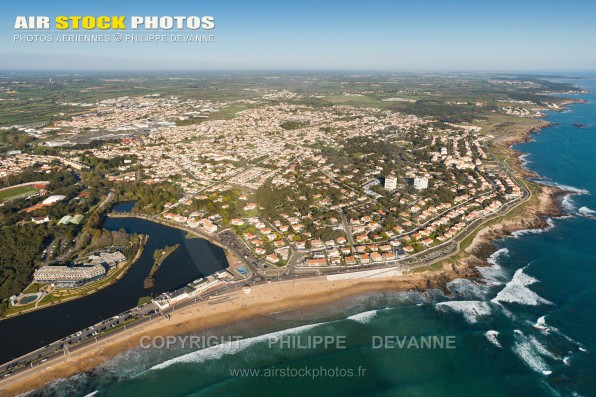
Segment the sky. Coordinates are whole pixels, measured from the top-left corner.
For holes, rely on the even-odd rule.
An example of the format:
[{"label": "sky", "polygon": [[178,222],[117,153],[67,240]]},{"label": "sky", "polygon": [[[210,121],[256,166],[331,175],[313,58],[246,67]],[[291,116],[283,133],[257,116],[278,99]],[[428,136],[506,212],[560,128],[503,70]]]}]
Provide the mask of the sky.
[{"label": "sky", "polygon": [[[571,71],[596,69],[596,0],[541,1],[469,0],[318,0],[282,1],[265,0],[241,1],[219,0],[146,0],[142,1],[108,0],[99,1],[3,0],[0,4],[0,70],[317,70],[450,71]],[[128,21],[131,16],[214,16],[216,29],[206,31],[158,32],[166,34],[212,34],[216,41],[209,43],[136,43],[120,42],[100,43],[14,42],[14,35],[113,34],[117,31],[14,31],[16,16],[48,16],[52,19],[58,15],[126,15]],[[129,30],[121,33],[146,35],[153,32]]]}]

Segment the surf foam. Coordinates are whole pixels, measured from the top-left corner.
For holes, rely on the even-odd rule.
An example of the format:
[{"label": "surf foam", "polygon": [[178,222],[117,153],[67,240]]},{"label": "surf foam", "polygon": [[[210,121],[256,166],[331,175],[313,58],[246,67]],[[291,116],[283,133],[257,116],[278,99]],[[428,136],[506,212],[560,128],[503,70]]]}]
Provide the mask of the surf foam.
[{"label": "surf foam", "polygon": [[552,218],[548,218],[546,221],[548,225],[549,226],[543,229],[525,229],[512,232],[511,235],[516,238],[517,238],[524,235],[533,234],[540,234],[550,230],[555,227],[554,220],[553,222]]},{"label": "surf foam", "polygon": [[485,332],[485,335],[488,341],[498,348],[502,348],[502,346],[498,339],[499,332],[494,330],[490,330]]},{"label": "surf foam", "polygon": [[352,320],[363,324],[369,323],[376,315],[377,314],[377,310],[372,310],[360,313],[347,317],[348,320]]},{"label": "surf foam", "polygon": [[506,248],[501,248],[493,253],[488,257],[487,262],[493,265],[498,266],[498,260],[502,257],[509,256],[510,251]]},{"label": "surf foam", "polygon": [[551,374],[552,372],[546,363],[521,331],[516,330],[515,335],[516,340],[512,349],[515,354],[525,362],[528,367],[537,372],[547,375]]},{"label": "surf foam", "polygon": [[513,278],[505,286],[491,301],[494,303],[503,303],[503,302],[524,304],[525,305],[536,306],[540,304],[553,304],[553,303],[541,297],[526,286],[536,283],[538,280],[530,276],[523,272],[524,268],[519,268],[514,274]]},{"label": "surf foam", "polygon": [[472,324],[478,322],[479,318],[483,316],[487,316],[491,314],[491,309],[487,302],[477,301],[450,301],[448,302],[441,302],[436,304],[436,307],[439,309],[447,308],[453,311],[460,313],[464,316],[465,320]]},{"label": "surf foam", "polygon": [[174,364],[189,363],[202,363],[209,360],[216,360],[221,358],[226,355],[232,355],[258,343],[266,342],[273,338],[286,335],[298,334],[328,323],[325,322],[306,325],[275,332],[221,344],[202,349],[173,358],[152,367],[147,371],[164,369]]},{"label": "surf foam", "polygon": [[580,208],[579,207],[578,213],[583,216],[590,217],[596,217],[596,211],[589,208],[585,206],[584,206]]},{"label": "surf foam", "polygon": [[509,256],[509,250],[506,248],[501,248],[492,254],[487,258],[487,262],[492,265],[490,267],[486,266],[480,266],[476,268],[482,276],[485,281],[490,285],[499,285],[503,284],[505,280],[506,274],[502,267],[499,264],[501,259]]}]

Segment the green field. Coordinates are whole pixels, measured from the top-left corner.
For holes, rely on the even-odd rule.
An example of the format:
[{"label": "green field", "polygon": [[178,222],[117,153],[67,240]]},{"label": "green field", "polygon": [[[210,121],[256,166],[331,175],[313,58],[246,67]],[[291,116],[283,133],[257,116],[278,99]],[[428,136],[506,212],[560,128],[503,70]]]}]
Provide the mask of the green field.
[{"label": "green field", "polygon": [[18,187],[12,188],[0,191],[0,200],[6,200],[13,199],[29,195],[37,190],[30,186],[20,186]]}]

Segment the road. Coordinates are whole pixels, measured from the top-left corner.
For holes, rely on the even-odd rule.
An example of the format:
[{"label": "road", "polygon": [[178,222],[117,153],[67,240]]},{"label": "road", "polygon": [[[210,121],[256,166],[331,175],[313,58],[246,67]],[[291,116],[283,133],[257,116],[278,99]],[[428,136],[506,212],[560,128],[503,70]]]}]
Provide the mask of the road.
[{"label": "road", "polygon": [[[0,366],[0,373],[7,371],[3,376],[8,377],[14,374],[39,365],[47,361],[51,358],[55,358],[64,354],[68,354],[89,344],[97,342],[113,334],[113,329],[117,327],[122,323],[129,321],[135,318],[148,319],[157,315],[159,310],[156,305],[151,302],[142,306],[131,309],[121,314],[102,321],[47,345],[30,353],[10,362]],[[125,330],[125,325],[121,330]]]},{"label": "road", "polygon": [[[342,267],[334,267],[322,269],[302,269],[297,275],[295,265],[307,253],[294,251],[284,272],[277,272],[276,280],[283,280],[310,277],[314,277],[323,274],[330,274],[366,270],[391,266],[399,266],[405,269],[411,269],[430,265],[460,251],[462,241],[488,221],[506,214],[528,199],[532,195],[525,183],[521,183],[516,179],[522,190],[522,196],[503,205],[498,211],[491,215],[472,222],[463,229],[454,239],[403,259],[389,262],[348,268]],[[157,312],[157,308],[152,302],[143,306],[131,309],[121,315],[103,321],[28,354],[15,361],[0,366],[0,373],[5,372],[4,376],[9,377],[13,374],[41,364],[45,361],[76,350],[114,334],[126,330],[125,327],[106,333],[109,329],[118,327],[121,322],[134,319],[139,319],[128,327],[137,326],[151,319]],[[262,275],[266,265],[260,263],[243,241],[231,230],[225,230],[216,235],[208,235],[209,240],[215,240],[233,253],[254,272]],[[269,282],[266,277],[256,278],[251,278],[240,283],[231,283],[214,291],[210,295],[224,297],[226,293],[236,290],[243,284],[248,283],[254,285]],[[503,171],[513,178],[512,171],[507,164],[501,163]],[[197,299],[192,299],[175,306],[180,307],[195,303]],[[195,230],[183,227],[182,228],[198,235],[205,234]],[[168,312],[174,311],[176,307],[172,307],[165,310],[162,315],[167,316]],[[108,204],[111,199],[109,194],[100,207]],[[342,213],[342,220],[345,228],[347,221]],[[135,216],[155,221],[152,217]],[[181,228],[180,225],[172,224],[173,227]],[[160,222],[168,225],[170,222]]]}]

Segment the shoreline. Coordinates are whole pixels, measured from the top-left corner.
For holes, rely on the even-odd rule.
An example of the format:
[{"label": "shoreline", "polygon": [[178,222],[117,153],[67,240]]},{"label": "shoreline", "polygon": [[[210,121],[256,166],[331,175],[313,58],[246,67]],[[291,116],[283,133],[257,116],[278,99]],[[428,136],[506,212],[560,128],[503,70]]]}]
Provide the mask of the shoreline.
[{"label": "shoreline", "polygon": [[[489,265],[486,261],[487,255],[496,251],[493,242],[511,235],[517,231],[532,229],[545,229],[549,227],[546,218],[563,216],[562,205],[558,199],[574,192],[559,187],[531,181],[530,178],[541,178],[538,174],[527,168],[522,157],[525,153],[513,148],[513,145],[532,142],[532,135],[540,133],[543,129],[551,127],[554,123],[540,119],[541,125],[526,128],[520,133],[507,136],[496,144],[507,154],[515,175],[529,188],[531,195],[526,202],[520,204],[517,208],[525,208],[524,213],[511,217],[505,217],[497,223],[484,225],[475,234],[470,245],[464,250],[467,254],[469,260],[475,261],[479,260],[485,265]],[[561,108],[553,111],[560,112],[565,111],[566,107],[574,104],[585,103],[585,100],[569,99],[562,103]],[[483,250],[481,257],[474,253]],[[527,185],[534,185],[533,190]],[[487,250],[490,245],[492,251]]]},{"label": "shoreline", "polygon": [[[169,321],[159,316],[140,327],[111,336],[100,342],[82,348],[0,382],[0,395],[13,395],[36,389],[47,383],[83,372],[91,371],[119,354],[138,346],[142,336],[177,335],[207,330],[220,326],[232,326],[256,315],[269,315],[290,310],[301,310],[369,293],[400,292],[409,290],[422,291],[434,288],[443,288],[446,283],[457,278],[475,278],[475,273],[469,271],[477,266],[487,265],[486,261],[473,254],[473,250],[485,243],[495,250],[491,242],[517,230],[540,227],[536,222],[548,213],[553,214],[558,206],[554,195],[566,193],[557,187],[539,185],[539,192],[531,191],[530,197],[511,210],[530,206],[532,210],[523,212],[523,216],[510,218],[506,215],[494,224],[482,225],[472,234],[473,240],[471,245],[436,262],[448,262],[453,258],[461,258],[462,267],[447,263],[437,269],[418,271],[405,271],[402,276],[385,278],[369,279],[364,278],[329,282],[325,276],[275,282],[252,287],[251,293],[247,295],[240,290],[226,294],[227,300],[211,305],[208,300],[192,304],[172,313]],[[509,159],[517,162],[514,169],[517,176],[525,179],[528,175],[520,175],[521,161],[510,146],[506,149],[514,156]],[[527,202],[538,197],[538,205]]]},{"label": "shoreline", "polygon": [[[111,279],[109,282],[101,284],[90,293],[82,295],[77,295],[52,303],[51,302],[40,306],[35,306],[31,308],[21,311],[0,317],[0,322],[6,320],[22,315],[55,306],[72,301],[83,298],[91,294],[94,294],[112,285],[117,282],[126,275],[132,265],[138,261],[144,250],[148,237],[145,235],[140,235],[139,246],[134,257],[128,261],[121,269],[115,269],[115,272],[111,275]],[[101,279],[95,282],[105,281],[105,279]],[[114,278],[113,275],[117,272],[119,272]]]},{"label": "shoreline", "polygon": [[123,334],[116,334],[100,342],[82,348],[74,352],[60,357],[25,372],[14,375],[0,383],[0,395],[14,395],[36,389],[49,382],[94,369],[121,353],[139,346],[142,337],[186,334],[210,329],[221,326],[232,326],[255,316],[273,316],[278,313],[290,310],[303,310],[336,301],[370,293],[384,293],[426,289],[427,272],[396,277],[380,278],[367,278],[333,281],[328,281],[326,276],[277,282],[252,287],[249,295],[240,290],[227,294],[229,298],[219,303],[204,301],[193,304],[171,313],[169,319],[160,316],[148,322],[141,327],[130,330]]},{"label": "shoreline", "polygon": [[[489,266],[485,259],[496,250],[493,242],[520,230],[533,229],[543,229],[549,226],[545,218],[562,216],[560,197],[574,192],[528,180],[539,175],[525,168],[519,152],[513,145],[530,141],[532,135],[554,124],[541,120],[540,126],[531,126],[494,140],[495,147],[505,155],[506,163],[511,166],[514,175],[520,184],[524,184],[530,193],[528,198],[500,217],[484,222],[468,238],[472,239],[469,245],[436,261],[442,265],[438,268],[419,271],[406,270],[403,276],[373,279],[364,278],[338,281],[327,281],[326,276],[274,282],[253,287],[250,294],[246,294],[241,290],[225,294],[228,299],[216,304],[205,301],[192,304],[172,313],[170,320],[160,317],[150,321],[139,328],[111,336],[96,344],[87,346],[28,371],[16,375],[0,382],[0,395],[12,395],[36,389],[51,381],[94,369],[119,354],[138,346],[141,336],[176,335],[206,330],[225,325],[233,325],[255,316],[271,315],[288,310],[301,310],[368,293],[394,292],[412,290],[422,291],[432,288],[439,288],[453,279],[475,277],[468,273],[477,266]],[[582,102],[571,99],[555,111],[564,111],[566,106]],[[229,255],[227,248],[222,246],[231,267],[233,255]],[[170,227],[177,227],[169,223],[150,219]],[[197,235],[197,236],[222,247],[205,236]]]}]

